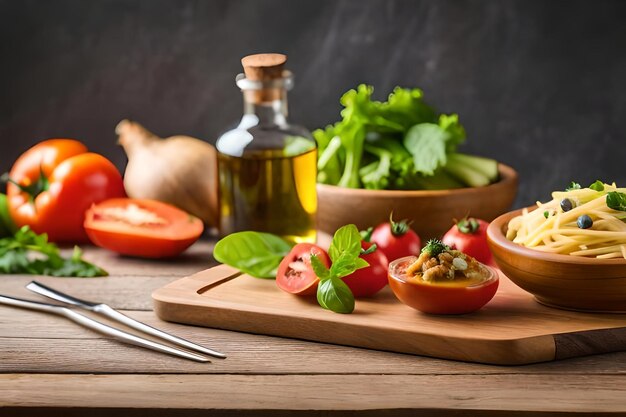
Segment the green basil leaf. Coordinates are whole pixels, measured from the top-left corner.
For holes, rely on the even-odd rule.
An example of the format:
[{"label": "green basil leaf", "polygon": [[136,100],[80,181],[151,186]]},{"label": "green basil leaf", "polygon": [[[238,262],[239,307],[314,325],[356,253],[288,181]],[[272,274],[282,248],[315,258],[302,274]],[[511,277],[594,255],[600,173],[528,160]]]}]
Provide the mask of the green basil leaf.
[{"label": "green basil leaf", "polygon": [[356,258],[360,254],[361,248],[361,242],[362,238],[357,228],[353,223],[342,227],[335,232],[332,242],[329,248],[329,255],[333,263],[343,257],[350,258]]},{"label": "green basil leaf", "polygon": [[281,238],[273,234],[249,231],[244,231],[231,234],[218,241],[215,246],[213,254],[216,260],[220,262],[236,268],[249,275],[260,278],[276,278],[277,269],[282,259],[288,254],[291,249],[291,245]]},{"label": "green basil leaf", "polygon": [[588,187],[593,190],[594,190],[599,192],[604,191],[604,183],[599,180],[597,180]]},{"label": "green basil leaf", "polygon": [[359,258],[356,259],[355,264],[355,270],[367,267],[369,266],[369,263],[364,259],[359,257]]},{"label": "green basil leaf", "polygon": [[319,260],[318,256],[314,255],[311,255],[311,265],[314,271],[318,278],[322,279],[320,280],[328,279],[330,275],[330,272],[328,268]]},{"label": "green basil leaf", "polygon": [[608,207],[614,210],[622,211],[626,211],[626,194],[617,191],[613,191],[608,193],[607,192],[606,201]]},{"label": "green basil leaf", "polygon": [[354,296],[348,286],[338,277],[331,276],[330,278],[320,282],[317,292],[317,299],[319,304],[324,308],[337,313],[350,313],[354,310],[355,304]]}]

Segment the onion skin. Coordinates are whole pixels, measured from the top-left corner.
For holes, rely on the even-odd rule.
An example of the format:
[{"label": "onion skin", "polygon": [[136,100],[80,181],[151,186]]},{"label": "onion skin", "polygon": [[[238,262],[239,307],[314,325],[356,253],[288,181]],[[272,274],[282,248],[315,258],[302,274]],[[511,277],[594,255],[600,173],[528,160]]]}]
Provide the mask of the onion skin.
[{"label": "onion skin", "polygon": [[123,119],[116,127],[118,142],[124,149],[129,160],[124,175],[124,185],[129,198],[152,199],[171,204],[201,219],[209,227],[218,227],[218,195],[217,154],[214,146],[201,140],[186,136],[174,136],[164,139],[155,135],[136,122]]}]

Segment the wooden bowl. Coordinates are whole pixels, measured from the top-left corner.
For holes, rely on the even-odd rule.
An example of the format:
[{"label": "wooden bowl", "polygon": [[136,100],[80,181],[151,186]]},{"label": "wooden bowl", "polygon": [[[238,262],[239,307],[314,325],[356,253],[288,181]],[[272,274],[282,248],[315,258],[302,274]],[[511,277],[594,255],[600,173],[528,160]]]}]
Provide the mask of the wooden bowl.
[{"label": "wooden bowl", "polygon": [[505,237],[509,220],[520,214],[523,210],[517,210],[498,217],[489,226],[487,232],[488,242],[496,263],[505,275],[518,286],[533,294],[540,303],[559,308],[583,311],[626,313],[626,259],[600,259],[542,252],[513,243]]},{"label": "wooden bowl", "polygon": [[386,221],[393,210],[395,220],[408,219],[413,220],[411,227],[417,232],[423,241],[435,237],[440,238],[453,224],[453,219],[460,219],[468,215],[489,221],[509,210],[517,191],[518,176],[514,168],[499,163],[500,181],[484,187],[464,188],[450,190],[430,191],[417,190],[413,191],[353,189],[321,184],[317,184],[318,202],[317,224],[318,230],[331,235],[341,226],[352,223],[362,230]]}]

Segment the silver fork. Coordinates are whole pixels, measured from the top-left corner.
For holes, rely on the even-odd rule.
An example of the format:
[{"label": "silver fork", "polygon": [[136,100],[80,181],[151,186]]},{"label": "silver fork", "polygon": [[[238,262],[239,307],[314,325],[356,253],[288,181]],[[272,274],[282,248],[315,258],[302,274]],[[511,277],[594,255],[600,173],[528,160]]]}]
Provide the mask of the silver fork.
[{"label": "silver fork", "polygon": [[145,339],[112,327],[97,321],[63,306],[43,303],[11,297],[10,296],[0,295],[0,304],[29,309],[53,314],[65,317],[83,326],[127,343],[160,352],[200,362],[210,362],[210,360],[205,356],[175,348]]},{"label": "silver fork", "polygon": [[95,303],[77,298],[53,289],[36,281],[32,281],[25,287],[36,293],[60,302],[99,314],[110,319],[147,334],[163,339],[180,346],[218,358],[226,358],[225,354],[219,352],[165,332],[131,318],[123,314],[104,303]]}]

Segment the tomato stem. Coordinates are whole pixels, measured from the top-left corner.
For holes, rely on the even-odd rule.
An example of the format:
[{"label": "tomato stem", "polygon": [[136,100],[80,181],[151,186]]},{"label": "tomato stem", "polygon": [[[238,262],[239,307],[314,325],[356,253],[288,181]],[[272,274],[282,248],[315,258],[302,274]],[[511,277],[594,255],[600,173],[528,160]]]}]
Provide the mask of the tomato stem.
[{"label": "tomato stem", "polygon": [[457,223],[457,227],[460,232],[466,234],[472,234],[476,232],[479,228],[480,227],[479,223],[476,219],[472,218],[468,218],[466,217]]},{"label": "tomato stem", "polygon": [[390,224],[391,232],[393,236],[398,237],[402,236],[407,233],[410,229],[410,224],[413,222],[406,219],[396,222],[393,219],[393,211],[392,211],[389,218]]},{"label": "tomato stem", "polygon": [[16,181],[10,178],[9,173],[4,173],[0,178],[0,182],[13,184],[17,187],[23,192],[29,195],[29,199],[32,201],[40,194],[45,191],[48,191],[49,187],[49,181],[43,170],[43,168],[40,164],[40,173],[37,181],[27,186],[20,184]]}]

